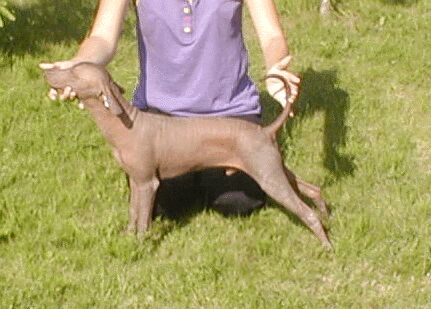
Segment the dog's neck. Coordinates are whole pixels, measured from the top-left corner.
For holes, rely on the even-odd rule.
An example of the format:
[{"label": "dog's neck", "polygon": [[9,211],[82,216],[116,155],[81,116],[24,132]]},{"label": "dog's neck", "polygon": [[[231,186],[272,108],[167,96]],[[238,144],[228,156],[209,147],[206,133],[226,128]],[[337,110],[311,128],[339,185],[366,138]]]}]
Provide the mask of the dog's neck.
[{"label": "dog's neck", "polygon": [[115,148],[121,147],[122,142],[127,139],[127,137],[133,130],[134,126],[139,114],[141,113],[137,108],[131,105],[123,98],[118,102],[123,110],[122,114],[116,117],[109,109],[104,106],[103,102],[99,99],[94,98],[90,98],[84,101],[85,108],[89,111],[106,140]]}]

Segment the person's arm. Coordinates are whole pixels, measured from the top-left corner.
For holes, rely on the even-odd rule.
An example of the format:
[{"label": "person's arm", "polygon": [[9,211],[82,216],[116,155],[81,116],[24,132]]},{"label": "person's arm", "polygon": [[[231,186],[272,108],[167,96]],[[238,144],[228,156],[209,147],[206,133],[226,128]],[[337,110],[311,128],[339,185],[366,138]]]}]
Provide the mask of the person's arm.
[{"label": "person's arm", "polygon": [[[69,60],[50,63],[41,63],[40,68],[47,69],[57,67],[64,69],[68,68],[80,62],[90,62],[105,65],[111,61],[115,54],[129,2],[129,0],[100,0],[98,6],[96,15],[90,33],[81,44],[75,56]],[[73,99],[74,95],[73,89],[66,87],[63,91],[59,98],[63,100],[68,98]],[[57,99],[57,90],[51,89],[48,96],[53,100]]]},{"label": "person's arm", "polygon": [[288,65],[291,59],[275,5],[273,0],[246,0],[247,5],[257,34],[264,57],[267,74],[277,74],[283,76],[288,83],[290,90],[289,95],[285,92],[283,83],[277,79],[267,79],[266,85],[269,94],[283,106],[287,103],[287,99],[291,102],[295,101],[298,93],[298,88],[300,80],[297,76],[288,70]]},{"label": "person's arm", "polygon": [[72,60],[79,61],[86,61],[101,64],[106,64],[111,61],[116,51],[128,6],[129,0],[100,0],[96,16],[92,28],[88,37],[82,42],[76,55]]}]

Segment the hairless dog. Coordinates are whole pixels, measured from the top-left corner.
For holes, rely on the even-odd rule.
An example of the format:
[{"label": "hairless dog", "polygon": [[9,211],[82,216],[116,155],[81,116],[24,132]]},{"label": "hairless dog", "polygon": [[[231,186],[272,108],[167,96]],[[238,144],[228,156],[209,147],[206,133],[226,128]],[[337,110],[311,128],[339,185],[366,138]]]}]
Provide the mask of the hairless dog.
[{"label": "hairless dog", "polygon": [[[254,179],[267,194],[285,208],[298,216],[301,220],[317,237],[325,247],[332,247],[319,218],[312,209],[299,198],[299,194],[303,194],[312,200],[324,215],[328,214],[325,202],[321,196],[319,188],[300,179],[285,167],[276,140],[276,133],[288,117],[291,105],[287,105],[273,123],[264,127],[239,119],[224,117],[175,117],[145,112],[131,105],[122,95],[122,89],[112,79],[103,66],[87,63],[82,63],[68,69],[45,69],[45,76],[48,82],[53,88],[60,89],[70,85],[92,115],[103,135],[112,146],[114,156],[129,177],[131,190],[131,201],[127,231],[141,235],[150,227],[155,196],[160,179],[170,178],[193,171],[214,167],[225,168],[228,175],[240,169]],[[286,84],[281,77],[271,75],[266,77],[279,78]]]}]

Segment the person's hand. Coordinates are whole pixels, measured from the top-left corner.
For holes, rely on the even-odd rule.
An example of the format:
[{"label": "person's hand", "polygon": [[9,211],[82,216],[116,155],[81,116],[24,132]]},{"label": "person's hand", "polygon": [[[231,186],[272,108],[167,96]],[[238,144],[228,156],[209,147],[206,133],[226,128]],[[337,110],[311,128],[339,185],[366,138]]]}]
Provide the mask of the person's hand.
[{"label": "person's hand", "polygon": [[[63,101],[64,100],[73,100],[76,96],[76,94],[71,87],[68,86],[63,89],[57,89],[51,88],[48,93],[48,97],[53,101],[59,99]],[[78,63],[80,63],[78,61],[74,60],[65,60],[67,61],[62,61],[51,63],[40,63],[39,66],[43,70],[55,68],[63,69],[67,69],[72,67]]]},{"label": "person's hand", "polygon": [[[266,87],[269,94],[278,102],[284,107],[289,103],[292,104],[296,99],[298,95],[298,90],[300,82],[300,78],[288,70],[288,66],[292,58],[293,57],[289,55],[281,60],[268,70],[267,75],[274,74],[279,76],[285,79],[289,87],[290,88],[286,90],[283,82],[276,78],[270,78],[266,79]],[[290,116],[294,116],[292,112]]]}]

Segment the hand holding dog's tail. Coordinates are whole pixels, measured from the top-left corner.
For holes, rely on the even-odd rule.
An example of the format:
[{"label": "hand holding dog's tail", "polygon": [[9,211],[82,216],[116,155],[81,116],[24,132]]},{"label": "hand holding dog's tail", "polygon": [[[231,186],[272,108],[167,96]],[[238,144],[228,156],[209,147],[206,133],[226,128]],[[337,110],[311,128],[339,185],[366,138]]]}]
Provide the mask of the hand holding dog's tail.
[{"label": "hand holding dog's tail", "polygon": [[[264,128],[265,132],[266,131],[274,140],[277,132],[285,122],[289,116],[293,116],[292,108],[294,101],[286,99],[286,105],[285,105],[283,110],[280,114],[272,123],[265,127]],[[284,77],[280,75],[276,74],[267,74],[264,79],[275,78],[281,80],[285,88],[286,97],[288,95],[290,87],[289,87],[288,83]]]}]

